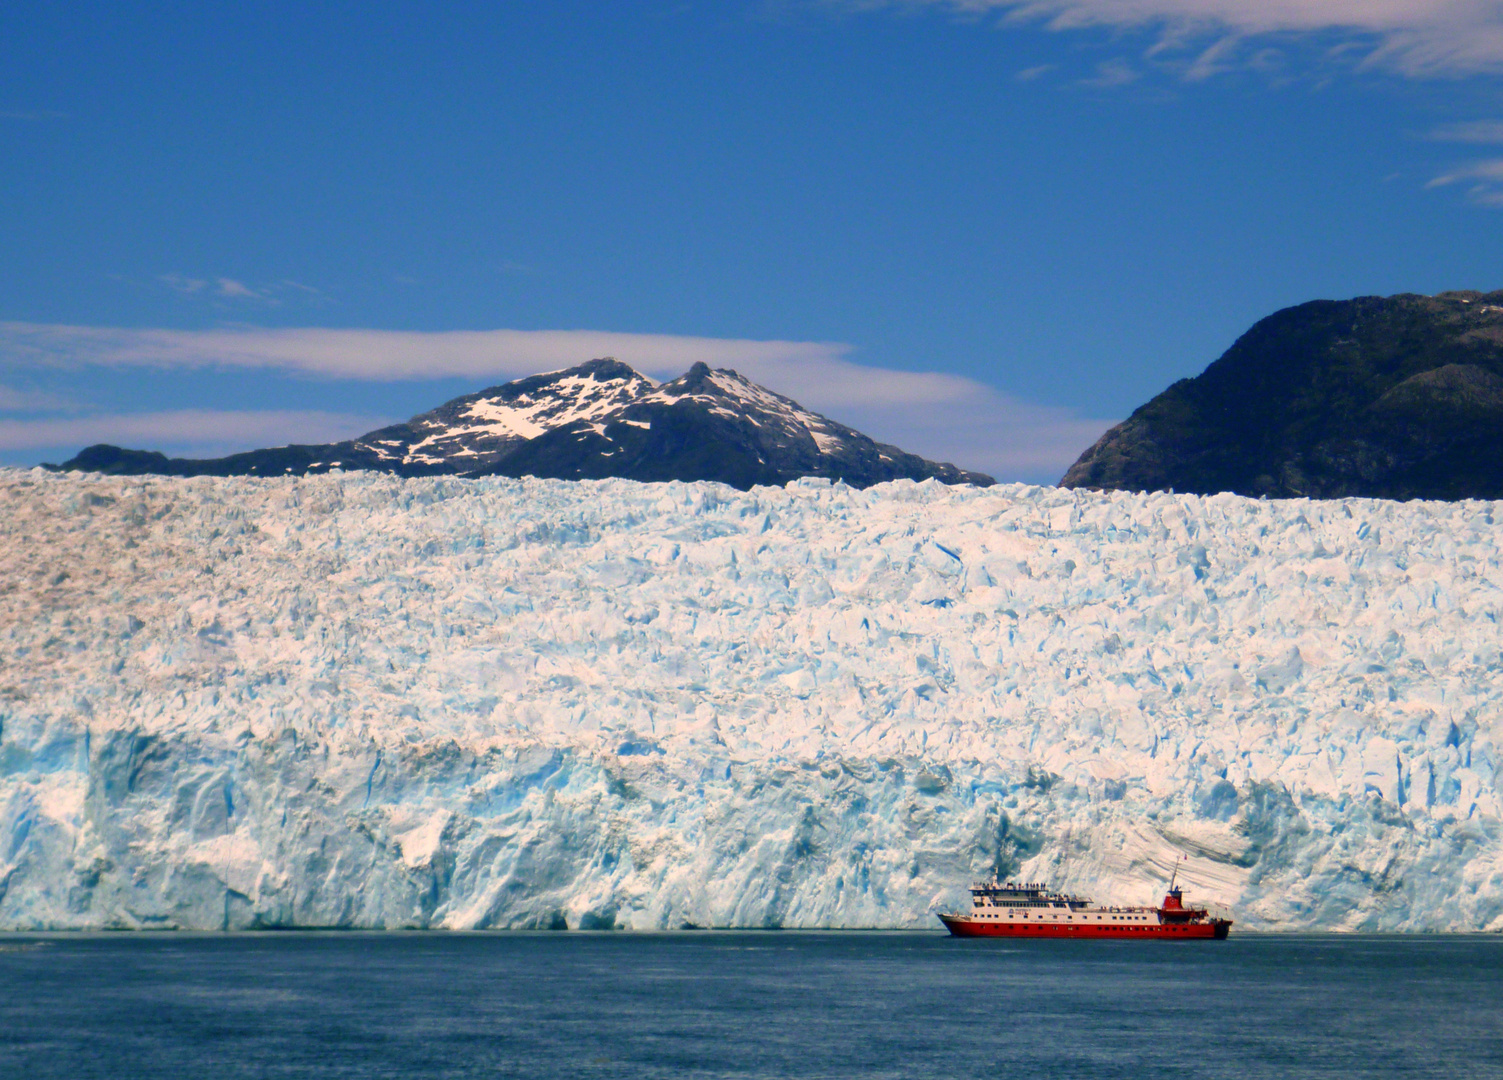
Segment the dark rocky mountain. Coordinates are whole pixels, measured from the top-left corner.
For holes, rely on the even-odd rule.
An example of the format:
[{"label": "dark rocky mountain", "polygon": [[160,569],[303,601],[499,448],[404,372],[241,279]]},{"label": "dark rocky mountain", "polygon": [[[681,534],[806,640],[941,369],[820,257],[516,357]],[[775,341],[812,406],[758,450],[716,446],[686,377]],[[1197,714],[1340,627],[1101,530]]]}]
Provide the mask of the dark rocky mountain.
[{"label": "dark rocky mountain", "polygon": [[342,443],[262,449],[215,459],[171,459],[159,453],[101,445],[89,447],[58,468],[130,475],[290,475],[361,469],[408,475],[527,475],[566,479],[620,477],[645,481],[712,480],[745,489],[757,484],[780,484],[803,476],[823,476],[860,487],[898,478],[990,485],[993,478],[917,457],[805,409],[731,371],[696,364],[686,375],[659,386],[621,362],[603,358],[560,372],[532,376],[459,398],[405,422]]},{"label": "dark rocky mountain", "polygon": [[1060,485],[1100,489],[1163,490],[1208,494],[1224,491],[1267,497],[1503,498],[1503,293],[1466,292],[1311,302],[1280,311],[1258,322],[1200,376],[1175,383],[1104,435],[1067,472]]}]

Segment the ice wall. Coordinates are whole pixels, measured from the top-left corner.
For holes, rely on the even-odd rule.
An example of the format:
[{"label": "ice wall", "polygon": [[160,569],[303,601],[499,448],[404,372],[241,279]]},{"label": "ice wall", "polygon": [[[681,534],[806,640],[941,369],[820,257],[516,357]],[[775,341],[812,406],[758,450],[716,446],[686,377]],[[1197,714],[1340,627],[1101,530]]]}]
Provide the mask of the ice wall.
[{"label": "ice wall", "polygon": [[935,926],[932,910],[964,901],[967,881],[996,871],[1129,902],[1154,901],[1179,854],[1193,895],[1229,906],[1242,927],[1503,930],[1503,854],[1497,774],[1503,711],[1499,503],[1315,502],[895,483],[861,492],[817,481],[744,493],[712,485],[395,478],[362,474],[284,480],[115,478],[0,471],[0,928],[338,926],[411,927]]}]

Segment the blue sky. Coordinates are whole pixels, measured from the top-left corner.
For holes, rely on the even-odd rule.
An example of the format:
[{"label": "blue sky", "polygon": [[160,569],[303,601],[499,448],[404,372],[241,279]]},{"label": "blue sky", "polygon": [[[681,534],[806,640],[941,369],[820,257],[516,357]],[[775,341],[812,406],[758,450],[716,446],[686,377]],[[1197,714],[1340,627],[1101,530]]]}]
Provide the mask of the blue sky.
[{"label": "blue sky", "polygon": [[0,29],[0,464],[60,460],[95,440],[195,454],[348,436],[493,382],[612,353],[663,379],[701,359],[738,370],[875,436],[1008,479],[1053,480],[1101,430],[1177,378],[1198,373],[1258,317],[1309,298],[1503,287],[1503,4],[1492,0],[1266,0],[1258,6],[1224,0],[778,0],[603,3],[8,5]]}]

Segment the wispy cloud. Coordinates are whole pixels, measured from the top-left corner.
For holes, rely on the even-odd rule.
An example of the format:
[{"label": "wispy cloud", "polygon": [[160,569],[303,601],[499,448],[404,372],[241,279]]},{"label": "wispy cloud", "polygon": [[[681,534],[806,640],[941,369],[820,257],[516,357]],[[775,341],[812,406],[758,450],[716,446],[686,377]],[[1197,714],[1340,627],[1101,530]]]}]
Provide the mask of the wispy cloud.
[{"label": "wispy cloud", "polygon": [[1305,39],[1325,57],[1420,77],[1503,72],[1503,5],[1496,0],[1119,0],[889,0],[849,0],[853,7],[932,7],[946,9],[968,19],[993,15],[1008,23],[1037,22],[1059,32],[1094,28],[1147,30],[1155,34],[1159,53],[1193,54],[1183,73],[1192,78],[1241,62],[1256,60],[1273,39]]},{"label": "wispy cloud", "polygon": [[[1503,160],[1495,158],[1471,162],[1435,177],[1426,186],[1431,189],[1465,184],[1467,198],[1475,204],[1493,208],[1503,208]],[[1503,120],[1473,120],[1442,125],[1429,131],[1429,138],[1435,141],[1476,145],[1503,145]]]},{"label": "wispy cloud", "polygon": [[612,355],[645,371],[680,373],[696,361],[725,366],[828,360],[842,356],[851,348],[844,344],[746,340],[582,330],[505,330],[428,332],[314,328],[280,329],[241,328],[195,331],[98,327],[0,322],[0,360],[52,367],[98,366],[209,369],[269,369],[328,377],[387,381],[452,377],[483,379],[508,378],[570,366],[593,357]]},{"label": "wispy cloud", "polygon": [[175,273],[158,275],[157,280],[177,292],[191,295],[199,293],[207,289],[209,284],[206,280],[189,277]]},{"label": "wispy cloud", "polygon": [[76,404],[71,400],[60,395],[42,391],[20,390],[0,384],[0,412],[30,412],[59,411],[76,408]]},{"label": "wispy cloud", "polygon": [[910,408],[898,403],[856,405],[834,400],[816,403],[813,399],[802,402],[880,440],[934,460],[950,461],[965,468],[982,471],[1003,480],[1051,484],[1057,482],[1072,463],[1116,421],[1079,416],[1075,410],[1030,402],[988,387],[972,383],[973,393],[964,401],[950,401],[939,407]]},{"label": "wispy cloud", "polygon": [[1140,74],[1123,59],[1118,58],[1097,64],[1095,76],[1081,80],[1082,85],[1100,88],[1116,88],[1136,81]]},{"label": "wispy cloud", "polygon": [[[1006,480],[1052,483],[1116,421],[1079,416],[1076,410],[1027,401],[966,377],[946,373],[897,370],[864,365],[839,355],[797,358],[757,357],[731,365],[751,379],[872,437],[930,459],[947,461]],[[682,368],[650,372],[662,376],[681,373]]]},{"label": "wispy cloud", "polygon": [[1503,120],[1477,120],[1442,125],[1430,131],[1429,136],[1434,141],[1474,144],[1486,144],[1490,145],[1503,144]]},{"label": "wispy cloud", "polygon": [[1503,159],[1493,159],[1476,162],[1434,178],[1427,184],[1427,188],[1436,188],[1467,183],[1467,197],[1477,204],[1493,208],[1503,208]]},{"label": "wispy cloud", "polygon": [[[861,364],[850,358],[851,346],[841,343],[728,339],[599,331],[456,331],[431,333],[359,329],[298,329],[144,330],[0,322],[0,359],[12,365],[67,370],[93,366],[215,370],[254,369],[307,376],[382,381],[467,378],[478,386],[573,365],[594,357],[613,356],[658,379],[674,378],[696,362],[732,368],[774,390],[879,439],[918,453],[1010,479],[1054,480],[1112,421],[1082,417],[1070,410],[1028,403],[970,378],[945,373],[896,370]],[[56,445],[90,441],[120,441],[98,433],[81,418],[76,422],[35,420],[23,437],[15,427],[11,438],[62,440],[28,445]],[[294,428],[285,432],[282,440],[318,441],[322,438]],[[144,430],[134,437],[136,444],[156,448]],[[184,418],[227,414],[151,414]],[[438,402],[414,402],[414,413]],[[342,438],[359,432],[341,427]],[[114,416],[109,424],[134,422]]]},{"label": "wispy cloud", "polygon": [[239,299],[252,299],[263,300],[268,298],[265,293],[252,289],[240,282],[229,278],[218,278],[215,284],[217,294],[224,297]]},{"label": "wispy cloud", "polygon": [[253,285],[228,277],[201,278],[175,273],[157,275],[156,281],[185,296],[197,296],[217,301],[250,302],[278,308],[289,299],[325,301],[327,296],[319,289],[288,279]]},{"label": "wispy cloud", "polygon": [[41,450],[74,450],[103,441],[139,448],[164,449],[195,455],[218,455],[272,445],[331,442],[353,437],[392,422],[390,417],[300,410],[266,411],[177,410],[131,414],[114,414],[58,419],[0,419],[0,451]]},{"label": "wispy cloud", "polygon": [[59,111],[47,109],[0,109],[0,119],[21,121],[33,123],[66,118],[67,114]]}]

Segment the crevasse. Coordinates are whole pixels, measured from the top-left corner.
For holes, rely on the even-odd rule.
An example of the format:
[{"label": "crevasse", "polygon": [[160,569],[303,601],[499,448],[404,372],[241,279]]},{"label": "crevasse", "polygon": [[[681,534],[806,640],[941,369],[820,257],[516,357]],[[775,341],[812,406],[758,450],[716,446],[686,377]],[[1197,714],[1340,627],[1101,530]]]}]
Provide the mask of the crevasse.
[{"label": "crevasse", "polygon": [[1289,502],[898,482],[860,491],[812,480],[744,493],[713,485],[389,478],[365,473],[281,480],[112,478],[8,470],[0,479],[0,928],[936,926],[932,911],[963,901],[969,880],[996,872],[1129,903],[1154,900],[1178,857],[1192,898],[1226,905],[1243,928],[1503,929],[1497,774],[1503,698],[1499,503]]}]

